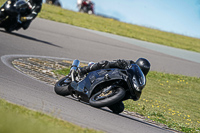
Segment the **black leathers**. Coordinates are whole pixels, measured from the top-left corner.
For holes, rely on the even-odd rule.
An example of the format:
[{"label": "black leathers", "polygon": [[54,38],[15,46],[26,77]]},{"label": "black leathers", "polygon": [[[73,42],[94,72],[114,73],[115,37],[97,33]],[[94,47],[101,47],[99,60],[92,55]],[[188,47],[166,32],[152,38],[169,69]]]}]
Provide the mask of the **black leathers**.
[{"label": "black leathers", "polygon": [[82,75],[90,72],[93,71],[101,69],[114,68],[127,69],[130,65],[135,63],[134,61],[130,60],[115,60],[111,62],[104,60],[105,61],[98,62],[89,66],[86,66],[79,69],[80,74]]},{"label": "black leathers", "polygon": [[[20,16],[22,17],[26,17],[26,20],[22,22],[21,27],[22,25],[23,29],[27,29],[29,26],[32,20],[35,19],[35,18],[41,10],[42,6],[42,0],[28,0],[28,2],[27,2],[31,11],[30,12],[29,14],[25,16]],[[0,17],[0,18],[4,18],[5,16],[3,12],[2,13],[0,9]],[[16,2],[16,0],[9,0],[12,2]],[[5,4],[0,8],[1,9],[5,7],[4,6]]]},{"label": "black leathers", "polygon": [[25,17],[29,17],[33,19],[34,19],[41,10],[42,4],[42,0],[28,0],[28,2],[30,5],[32,9],[31,15],[30,13],[28,16]]},{"label": "black leathers", "polygon": [[29,7],[31,8],[31,13],[29,15],[25,16],[22,17],[26,17],[27,21],[23,22],[22,27],[24,28],[22,29],[27,29],[29,26],[32,20],[35,19],[35,18],[41,10],[42,6],[42,0],[28,0]]}]

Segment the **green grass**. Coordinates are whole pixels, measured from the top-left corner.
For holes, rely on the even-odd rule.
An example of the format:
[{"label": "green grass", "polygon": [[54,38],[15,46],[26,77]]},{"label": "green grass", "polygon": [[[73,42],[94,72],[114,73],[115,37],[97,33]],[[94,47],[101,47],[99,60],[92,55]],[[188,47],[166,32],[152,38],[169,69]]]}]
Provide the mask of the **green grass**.
[{"label": "green grass", "polygon": [[20,106],[12,104],[0,99],[0,133],[87,133],[97,133],[97,131],[85,128],[80,127],[65,121],[61,120],[49,115],[44,114],[44,113],[32,111]]},{"label": "green grass", "polygon": [[67,74],[71,71],[70,70],[69,68],[63,68],[65,69],[56,70],[52,71],[57,75],[69,75]]},{"label": "green grass", "polygon": [[[147,76],[147,84],[142,93],[141,97],[138,101],[128,100],[124,102],[125,106],[125,110],[132,112],[136,112],[146,117],[147,118],[157,122],[165,124],[169,127],[177,130],[190,133],[191,132],[198,132],[200,129],[200,79],[196,77],[188,77],[186,76],[169,74],[157,72],[151,72]],[[60,74],[67,75],[68,69],[64,69],[62,70],[57,70]]]},{"label": "green grass", "polygon": [[148,28],[136,25],[120,22],[119,21],[107,18],[91,15],[75,12],[51,5],[43,4],[43,7],[41,12],[38,17],[55,21],[69,24],[94,30],[106,32],[119,35],[146,41],[160,44],[173,47],[189,50],[197,52],[200,52],[200,39],[185,36],[167,32],[165,32],[155,29]]},{"label": "green grass", "polygon": [[178,75],[168,74],[156,72],[150,72],[147,78],[147,84],[139,101],[135,102],[131,100],[126,101],[125,104],[126,109],[130,111],[137,112],[143,115],[152,120],[165,124],[169,127],[185,132],[195,132],[196,130],[200,130],[200,79],[195,77],[190,77]]}]

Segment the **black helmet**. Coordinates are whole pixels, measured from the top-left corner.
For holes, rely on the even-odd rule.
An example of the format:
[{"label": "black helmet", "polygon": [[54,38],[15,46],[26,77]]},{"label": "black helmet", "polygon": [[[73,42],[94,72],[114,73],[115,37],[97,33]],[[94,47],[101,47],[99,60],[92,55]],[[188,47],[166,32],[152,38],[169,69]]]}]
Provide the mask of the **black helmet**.
[{"label": "black helmet", "polygon": [[19,0],[13,5],[17,8],[15,9],[24,9],[24,10],[28,8],[28,5],[26,1],[24,0]]},{"label": "black helmet", "polygon": [[148,60],[144,58],[139,58],[136,62],[136,63],[140,68],[144,74],[146,76],[148,73],[150,69],[150,64]]}]

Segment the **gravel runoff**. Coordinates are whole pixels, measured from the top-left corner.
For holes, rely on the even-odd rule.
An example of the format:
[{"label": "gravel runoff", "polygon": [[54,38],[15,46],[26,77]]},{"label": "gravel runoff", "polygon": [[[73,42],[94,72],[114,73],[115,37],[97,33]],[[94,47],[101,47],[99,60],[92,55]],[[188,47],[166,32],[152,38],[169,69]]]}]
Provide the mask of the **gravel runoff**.
[{"label": "gravel runoff", "polygon": [[[72,63],[72,61],[68,60],[50,59],[35,57],[19,57],[21,58],[17,58],[12,61],[12,65],[18,70],[23,73],[31,77],[44,82],[47,84],[53,85],[54,86],[56,82],[65,76],[56,74],[52,71],[56,70],[70,67]],[[139,114],[134,112],[130,112],[125,110],[124,109],[123,114],[128,115],[130,115],[138,118],[143,121],[156,125],[162,128],[164,128],[170,130],[174,132],[180,132],[169,128],[165,125],[163,124],[157,123]],[[85,63],[81,63],[81,66],[87,65]]]}]

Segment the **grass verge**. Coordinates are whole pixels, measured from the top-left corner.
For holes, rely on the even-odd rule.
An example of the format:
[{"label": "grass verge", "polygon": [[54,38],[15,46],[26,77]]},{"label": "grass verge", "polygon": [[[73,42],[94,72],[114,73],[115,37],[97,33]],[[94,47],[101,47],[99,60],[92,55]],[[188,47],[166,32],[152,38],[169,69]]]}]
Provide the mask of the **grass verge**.
[{"label": "grass verge", "polygon": [[[200,106],[199,108],[200,102],[200,89],[199,87],[200,83],[200,79],[195,77],[191,77],[179,75],[169,74],[157,72],[151,72],[147,76],[147,84],[143,91],[141,98],[137,101],[130,100],[124,101],[125,106],[125,110],[132,112],[136,112],[158,123],[164,124],[171,128],[184,132],[190,133],[191,132],[200,132]],[[69,71],[67,68],[62,70],[58,70],[54,73],[65,75],[67,75]]]},{"label": "grass verge", "polygon": [[195,77],[188,77],[186,76],[169,74],[157,72],[150,72],[147,77],[147,84],[139,101],[135,102],[131,100],[126,101],[125,104],[126,109],[129,111],[137,112],[156,122],[165,124],[169,127],[181,131],[190,133],[191,132],[200,132],[200,106],[199,108],[200,102],[200,89],[199,87],[200,83],[200,79]]},{"label": "grass verge", "polygon": [[0,133],[87,133],[97,133],[98,131],[80,127],[70,123],[45,114],[40,112],[36,112],[25,108],[21,106],[16,105],[9,103],[4,100],[0,99]]}]

